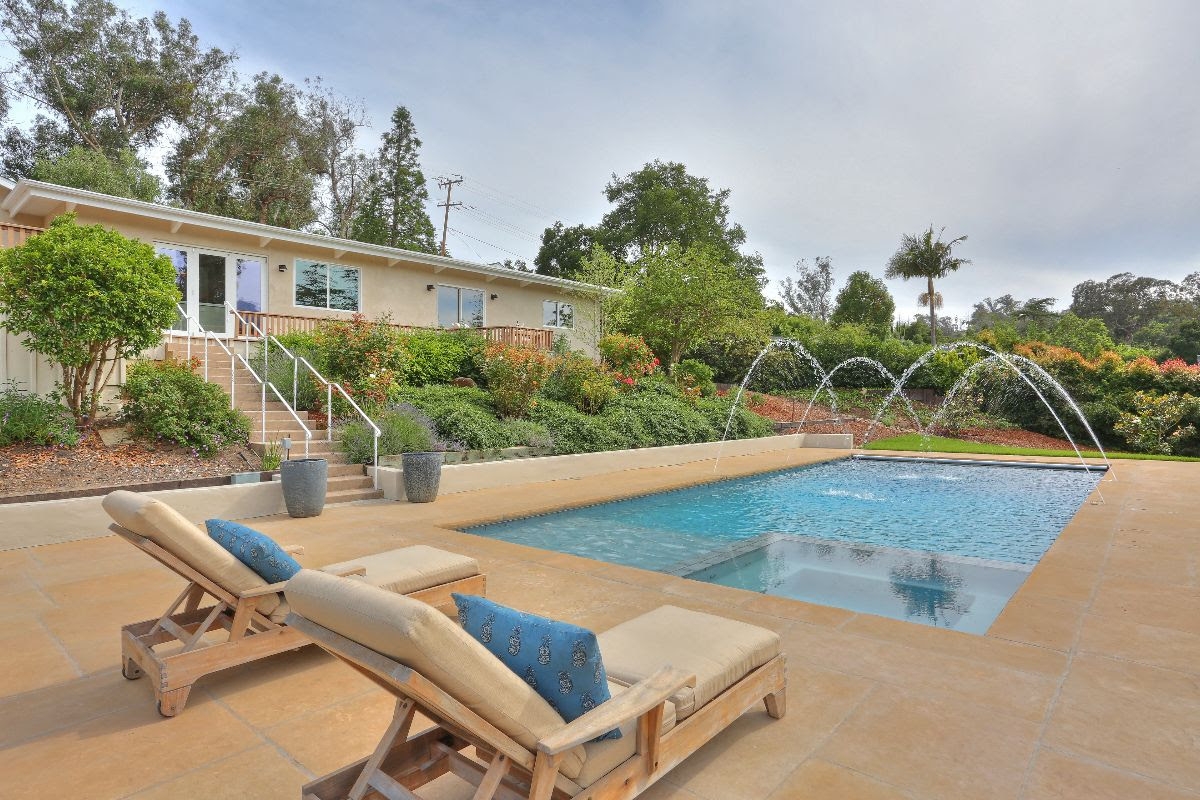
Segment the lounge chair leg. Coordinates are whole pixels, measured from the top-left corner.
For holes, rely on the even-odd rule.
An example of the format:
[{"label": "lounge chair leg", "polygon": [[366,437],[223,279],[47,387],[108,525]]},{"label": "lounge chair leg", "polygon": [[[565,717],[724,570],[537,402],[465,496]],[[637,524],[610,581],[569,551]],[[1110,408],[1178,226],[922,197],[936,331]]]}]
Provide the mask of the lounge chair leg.
[{"label": "lounge chair leg", "polygon": [[780,719],[786,714],[786,689],[782,689],[765,696],[764,701],[767,712],[771,718]]},{"label": "lounge chair leg", "polygon": [[529,796],[529,800],[551,800],[555,786],[561,755],[551,756],[539,751],[536,756],[534,768],[532,772]]},{"label": "lounge chair leg", "polygon": [[122,662],[122,667],[121,671],[124,678],[128,680],[136,680],[143,676],[144,672],[140,667],[135,660],[123,655]]},{"label": "lounge chair leg", "polygon": [[192,686],[189,685],[160,693],[158,701],[158,712],[164,717],[172,717],[181,712],[186,704]]}]

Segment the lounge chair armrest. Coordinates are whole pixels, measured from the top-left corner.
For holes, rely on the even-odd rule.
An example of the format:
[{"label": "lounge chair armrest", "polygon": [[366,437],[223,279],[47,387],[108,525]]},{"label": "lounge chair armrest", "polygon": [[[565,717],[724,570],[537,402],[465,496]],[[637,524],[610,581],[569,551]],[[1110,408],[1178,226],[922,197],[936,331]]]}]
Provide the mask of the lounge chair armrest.
[{"label": "lounge chair armrest", "polygon": [[281,547],[282,550],[289,555],[296,556],[302,556],[305,552],[304,546],[300,545],[286,545]]},{"label": "lounge chair armrest", "polygon": [[663,667],[644,680],[639,682],[539,741],[538,750],[552,756],[560,754],[594,739],[624,723],[639,717],[665,702],[684,686],[695,684],[695,675],[668,666]]},{"label": "lounge chair armrest", "polygon": [[267,595],[283,592],[287,581],[283,581],[244,591],[239,594],[239,597],[243,599],[261,597]]},{"label": "lounge chair armrest", "polygon": [[339,577],[346,577],[354,575],[358,575],[365,576],[367,571],[365,566],[358,565],[352,565],[329,573]]}]

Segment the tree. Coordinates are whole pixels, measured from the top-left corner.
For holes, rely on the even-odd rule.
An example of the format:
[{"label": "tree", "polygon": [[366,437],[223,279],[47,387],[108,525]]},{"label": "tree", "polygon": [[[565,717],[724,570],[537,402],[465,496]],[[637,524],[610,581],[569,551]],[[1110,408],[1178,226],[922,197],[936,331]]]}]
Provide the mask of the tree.
[{"label": "tree", "polygon": [[815,257],[813,266],[809,266],[805,259],[800,259],[795,266],[797,277],[794,281],[789,277],[783,279],[781,286],[781,298],[787,311],[793,314],[810,317],[822,321],[828,321],[831,310],[830,296],[833,288],[833,279],[830,257]]},{"label": "tree", "polygon": [[965,235],[946,242],[941,241],[942,228],[935,237],[933,227],[931,227],[921,235],[905,235],[899,248],[888,261],[885,277],[889,279],[900,278],[907,280],[913,278],[926,278],[928,290],[919,295],[917,304],[929,307],[930,343],[936,347],[937,329],[936,309],[941,306],[942,298],[935,290],[934,281],[945,277],[971,261],[952,256],[953,247],[967,240]]},{"label": "tree", "polygon": [[33,179],[120,197],[126,197],[152,203],[157,200],[161,190],[160,182],[130,148],[120,151],[115,158],[94,150],[75,145],[65,154],[55,159],[38,158],[29,175]]},{"label": "tree", "polygon": [[1200,363],[1200,319],[1192,319],[1181,323],[1178,334],[1171,340],[1169,347],[1174,355],[1190,363]]},{"label": "tree", "polygon": [[1101,319],[1116,340],[1127,343],[1132,341],[1135,333],[1171,309],[1172,301],[1184,293],[1184,289],[1169,280],[1138,276],[1127,272],[1114,275],[1102,282],[1091,280],[1085,281],[1073,287],[1070,311],[1080,317]]},{"label": "tree", "polygon": [[835,325],[852,324],[862,325],[881,338],[885,337],[890,333],[895,311],[895,303],[883,281],[872,276],[867,271],[856,271],[850,275],[843,289],[838,293],[830,322]]},{"label": "tree", "polygon": [[1018,301],[1010,293],[995,299],[989,297],[974,305],[972,314],[968,322],[968,328],[972,331],[995,328],[1004,325],[1009,325],[1019,334],[1024,335],[1029,332],[1040,332],[1050,329],[1060,315],[1052,310],[1057,298],[1031,298],[1026,301]]},{"label": "tree", "polygon": [[623,177],[614,174],[605,188],[605,198],[614,206],[594,229],[581,226],[566,229],[560,222],[546,230],[536,262],[540,272],[569,278],[593,243],[600,243],[617,258],[631,264],[645,254],[659,252],[674,243],[686,250],[695,245],[707,246],[722,260],[737,267],[738,271],[761,282],[764,275],[761,255],[743,255],[739,249],[746,243],[746,234],[742,226],[728,222],[730,189],[711,190],[707,179],[690,175],[683,164],[656,160]]},{"label": "tree", "polygon": [[300,90],[277,75],[259,74],[241,92],[229,92],[205,110],[209,113],[190,122],[187,130],[166,162],[170,196],[193,210],[295,229],[303,229],[315,221],[314,195],[316,180],[325,170],[319,137],[312,120],[302,111],[306,99]]},{"label": "tree", "polygon": [[314,128],[315,147],[320,156],[321,164],[318,170],[321,178],[316,195],[319,226],[329,235],[340,238],[352,238],[353,223],[371,187],[370,178],[378,169],[377,161],[356,148],[358,130],[366,125],[366,113],[361,104],[344,99],[323,85],[319,80],[309,81],[306,95],[307,115]]},{"label": "tree", "polygon": [[4,165],[13,177],[21,177],[32,168],[37,157],[54,158],[77,144],[115,159],[122,151],[154,146],[171,124],[183,124],[191,114],[197,97],[213,91],[227,78],[233,56],[216,49],[202,49],[186,18],[173,25],[163,11],[137,20],[107,0],[78,0],[69,6],[61,0],[0,0],[0,24],[20,58],[17,68],[21,89],[52,116],[39,115],[30,133],[9,127],[4,136]]},{"label": "tree", "polygon": [[648,253],[635,263],[635,272],[624,285],[617,310],[621,328],[630,333],[641,335],[670,366],[678,363],[685,351],[703,341],[730,333],[752,324],[763,305],[757,282],[726,261],[720,251],[707,245],[697,244],[685,249],[675,243],[662,249]]},{"label": "tree", "polygon": [[1097,358],[1102,352],[1113,349],[1115,345],[1103,321],[1095,318],[1085,319],[1067,311],[1045,338],[1047,343],[1069,348],[1089,358]]},{"label": "tree", "polygon": [[153,247],[97,225],[76,226],[73,213],[56,218],[47,230],[18,247],[0,252],[0,326],[24,338],[22,344],[60,366],[64,399],[77,421],[96,419],[100,396],[119,360],[135,356],[160,342],[163,331],[175,322],[178,294],[175,269],[168,257],[156,255]]},{"label": "tree", "polygon": [[398,106],[392,114],[390,130],[384,134],[377,160],[377,170],[371,178],[367,197],[352,224],[352,239],[429,253],[438,253],[433,224],[427,212],[428,195],[425,178],[420,168],[418,156],[420,144],[410,113],[404,106]]},{"label": "tree", "polygon": [[573,300],[573,322],[575,334],[596,349],[601,339],[611,331],[614,316],[621,301],[620,293],[615,290],[625,279],[627,266],[616,259],[602,247],[596,244],[582,261],[575,277],[581,284],[569,290]]}]

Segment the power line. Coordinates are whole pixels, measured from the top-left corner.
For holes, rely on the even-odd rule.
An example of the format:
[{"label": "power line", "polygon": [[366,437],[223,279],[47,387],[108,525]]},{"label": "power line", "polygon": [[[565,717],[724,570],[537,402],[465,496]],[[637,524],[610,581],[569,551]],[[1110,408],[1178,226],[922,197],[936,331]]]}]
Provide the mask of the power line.
[{"label": "power line", "polygon": [[526,259],[524,255],[503,248],[481,239],[469,235],[453,228],[449,228],[450,231],[458,235],[472,240],[493,248],[494,249],[523,260]]}]

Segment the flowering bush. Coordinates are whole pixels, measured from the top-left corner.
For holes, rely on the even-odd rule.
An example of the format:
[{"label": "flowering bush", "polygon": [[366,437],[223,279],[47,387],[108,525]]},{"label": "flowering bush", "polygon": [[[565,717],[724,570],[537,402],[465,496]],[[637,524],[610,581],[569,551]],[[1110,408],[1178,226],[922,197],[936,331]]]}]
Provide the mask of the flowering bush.
[{"label": "flowering bush", "polygon": [[658,370],[661,363],[641,337],[618,334],[608,334],[599,341],[599,350],[604,360],[612,369],[614,378],[622,389],[632,388],[640,378],[653,374]]},{"label": "flowering bush", "polygon": [[598,414],[616,394],[612,373],[603,365],[599,365],[582,353],[567,353],[557,364],[545,385],[544,394],[551,399],[564,402],[587,414]]},{"label": "flowering bush", "polygon": [[1122,413],[1113,427],[1135,451],[1164,455],[1170,454],[1174,446],[1182,440],[1195,434],[1196,430],[1192,424],[1182,424],[1185,417],[1196,408],[1197,399],[1189,395],[1170,394],[1160,395],[1138,391],[1134,397],[1134,413]]},{"label": "flowering bush", "polygon": [[556,359],[551,355],[538,350],[492,342],[484,351],[481,371],[486,381],[496,409],[504,417],[525,417],[535,403],[534,397],[555,367]]},{"label": "flowering bush", "polygon": [[328,379],[341,384],[358,402],[378,407],[387,402],[389,394],[403,373],[406,356],[401,334],[384,321],[371,322],[362,314],[356,314],[346,321],[332,321],[321,324],[313,335],[313,343],[322,356],[323,364],[318,365]]}]

